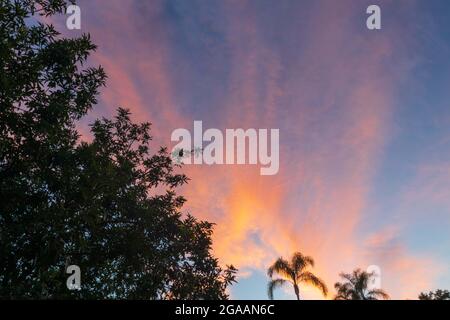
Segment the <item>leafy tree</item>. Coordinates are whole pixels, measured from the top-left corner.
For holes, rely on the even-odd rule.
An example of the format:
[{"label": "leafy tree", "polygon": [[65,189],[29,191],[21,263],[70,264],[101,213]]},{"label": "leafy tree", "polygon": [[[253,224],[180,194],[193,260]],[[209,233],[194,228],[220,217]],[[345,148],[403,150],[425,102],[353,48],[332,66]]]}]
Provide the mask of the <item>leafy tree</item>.
[{"label": "leafy tree", "polygon": [[[273,265],[268,268],[268,275],[271,279],[268,285],[268,295],[270,299],[273,299],[273,293],[274,289],[282,286],[288,283],[292,284],[298,301],[300,300],[299,285],[303,283],[308,284],[320,289],[325,297],[327,295],[328,289],[323,281],[311,272],[305,269],[309,266],[314,267],[314,261],[310,256],[305,256],[299,252],[296,252],[292,257],[290,262],[281,257],[276,260]],[[279,278],[273,278],[274,274],[278,274]]]},{"label": "leafy tree", "polygon": [[341,273],[340,276],[346,281],[342,283],[339,282],[334,285],[337,291],[337,295],[335,296],[335,300],[378,300],[379,298],[384,299],[389,299],[389,295],[381,289],[373,289],[367,288],[372,278],[376,274],[366,272],[359,269],[355,269],[351,274]]},{"label": "leafy tree", "polygon": [[436,292],[431,291],[427,293],[422,292],[419,296],[419,300],[450,300],[450,292],[447,290],[443,290],[439,289],[435,291]]},{"label": "leafy tree", "polygon": [[[101,67],[84,67],[89,54],[96,48],[87,34],[75,39],[63,39],[52,26],[28,20],[35,14],[49,15],[63,11],[66,5],[64,0],[25,0],[8,1],[0,0],[0,273],[0,298],[41,298],[226,299],[228,286],[235,281],[236,270],[232,266],[222,269],[211,253],[212,223],[199,221],[190,215],[184,216],[180,211],[185,199],[176,195],[175,188],[187,182],[186,176],[175,173],[176,166],[164,147],[153,153],[148,146],[151,140],[149,123],[133,124],[128,110],[119,108],[116,118],[96,120],[92,125],[93,142],[81,142],[76,127],[77,122],[97,103],[96,98],[107,77]],[[81,291],[69,291],[66,286],[66,266],[75,264],[81,267]]]}]

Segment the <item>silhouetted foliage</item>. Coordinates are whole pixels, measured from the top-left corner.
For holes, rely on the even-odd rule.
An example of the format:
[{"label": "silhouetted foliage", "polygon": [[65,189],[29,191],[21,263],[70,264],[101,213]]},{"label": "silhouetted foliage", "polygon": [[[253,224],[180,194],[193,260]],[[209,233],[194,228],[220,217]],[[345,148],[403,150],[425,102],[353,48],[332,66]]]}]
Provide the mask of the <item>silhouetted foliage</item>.
[{"label": "silhouetted foliage", "polygon": [[[186,199],[176,195],[175,188],[187,182],[186,176],[174,172],[175,166],[165,148],[153,153],[149,148],[150,137],[150,123],[132,124],[129,111],[119,108],[116,118],[97,120],[92,126],[93,142],[81,142],[75,125],[96,103],[99,88],[105,84],[106,75],[101,67],[84,68],[87,57],[96,48],[87,34],[75,39],[62,39],[52,26],[36,23],[26,23],[26,19],[34,14],[49,15],[63,11],[67,3],[61,0],[0,1],[0,196],[0,298],[118,298],[153,299],[227,299],[226,288],[235,281],[236,270],[232,266],[223,270],[210,252],[211,244],[212,224],[189,216],[183,217],[179,210]],[[66,267],[72,264],[80,265],[82,273],[81,291],[69,291],[66,287]]]},{"label": "silhouetted foliage", "polygon": [[450,300],[450,292],[447,290],[443,290],[439,289],[435,291],[431,291],[427,293],[422,292],[419,296],[419,300]]},{"label": "silhouetted foliage", "polygon": [[389,295],[381,289],[369,289],[369,283],[374,275],[374,273],[369,273],[360,269],[355,269],[351,274],[341,273],[340,275],[345,281],[342,283],[339,282],[335,284],[335,288],[337,291],[337,295],[335,296],[335,300],[378,300],[379,298],[384,299],[389,299]]},{"label": "silhouetted foliage", "polygon": [[[314,267],[314,261],[310,256],[305,256],[299,252],[296,252],[292,257],[290,262],[281,257],[276,260],[273,265],[268,268],[268,275],[271,279],[268,285],[268,293],[269,299],[273,300],[273,293],[274,289],[282,286],[288,283],[292,284],[298,301],[300,297],[299,285],[303,283],[306,284],[311,285],[321,290],[324,296],[327,296],[328,289],[323,281],[311,272],[305,269],[309,266]],[[278,274],[279,278],[273,279],[274,274]]]}]

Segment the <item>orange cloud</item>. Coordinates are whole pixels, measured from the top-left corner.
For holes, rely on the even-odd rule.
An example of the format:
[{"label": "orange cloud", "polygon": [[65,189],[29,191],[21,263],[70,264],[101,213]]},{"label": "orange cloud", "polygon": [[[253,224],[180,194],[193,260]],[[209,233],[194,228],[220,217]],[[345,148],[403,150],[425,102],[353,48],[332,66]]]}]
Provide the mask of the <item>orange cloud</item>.
[{"label": "orange cloud", "polygon": [[[394,44],[388,39],[375,37],[370,46],[365,39],[359,39],[361,48],[349,54],[345,47],[352,33],[347,22],[349,6],[331,5],[327,8],[317,7],[311,15],[315,20],[310,28],[317,31],[309,36],[306,51],[299,54],[299,61],[292,61],[291,70],[284,70],[277,55],[261,38],[255,19],[251,14],[243,20],[241,8],[230,8],[231,35],[236,35],[238,29],[240,36],[229,41],[234,56],[227,116],[224,121],[227,126],[254,127],[258,124],[269,124],[273,127],[283,126],[281,143],[289,139],[290,146],[282,148],[282,167],[278,177],[260,177],[252,168],[187,168],[193,181],[185,193],[194,212],[206,212],[202,216],[218,223],[215,235],[215,251],[223,262],[232,262],[242,269],[255,268],[265,269],[278,255],[288,256],[297,249],[314,256],[317,262],[317,271],[332,286],[340,271],[350,271],[357,267],[366,267],[379,259],[368,254],[372,248],[361,243],[357,236],[358,225],[368,204],[368,194],[389,127],[389,117],[394,107],[393,87],[402,74],[403,68],[387,74],[383,66],[384,60],[391,57]],[[401,245],[384,248],[391,258],[382,258],[400,280],[397,284],[403,288],[411,288],[405,284],[428,263],[411,256]],[[281,72],[289,72],[292,78],[286,83],[278,80]],[[316,292],[307,290],[306,297],[319,298]],[[290,121],[276,117],[275,113],[288,116]],[[269,74],[268,78],[262,77],[258,70],[264,70]],[[223,216],[209,215],[207,212],[220,212]],[[259,90],[262,86],[267,94],[262,97]],[[276,105],[281,101],[287,101],[285,105]],[[327,20],[327,28],[321,24]]]},{"label": "orange cloud", "polygon": [[[189,76],[183,68],[174,70],[169,57],[176,47],[161,17],[163,7],[159,1],[141,5],[141,13],[129,2],[111,1],[110,8],[97,17],[91,31],[101,43],[93,61],[104,65],[109,76],[108,88],[102,93],[102,107],[96,115],[111,113],[119,105],[131,108],[137,121],[153,121],[156,143],[168,145],[171,131],[179,127],[191,128],[193,120],[204,120],[205,127],[228,128],[280,128],[280,173],[269,177],[260,176],[258,166],[186,166],[184,170],[192,180],[181,190],[188,200],[186,210],[197,216],[217,223],[214,236],[214,249],[221,262],[235,264],[246,275],[254,268],[264,270],[278,255],[288,256],[298,250],[314,257],[317,263],[316,272],[332,287],[339,272],[362,268],[380,261],[390,289],[401,297],[428,284],[431,279],[425,278],[411,287],[414,278],[423,273],[427,265],[434,266],[433,261],[412,256],[399,240],[392,240],[392,234],[379,233],[368,240],[361,239],[358,228],[370,203],[369,194],[390,126],[390,117],[395,107],[396,82],[407,76],[412,63],[392,63],[404,47],[395,30],[387,30],[382,33],[365,33],[355,27],[355,21],[361,21],[361,7],[353,1],[318,1],[308,4],[308,15],[286,22],[289,34],[277,33],[270,38],[264,20],[256,14],[252,2],[238,1],[218,4],[226,22],[220,30],[224,42],[219,48],[226,51],[229,58],[221,88],[223,95],[216,99],[211,91],[193,92],[197,95],[209,97],[214,102],[204,119],[193,119],[195,106],[191,106],[192,115],[184,109],[175,79]],[[289,10],[281,13],[303,12],[305,3],[293,2]],[[307,298],[320,298],[315,290],[304,289]],[[145,23],[129,18],[144,15]],[[212,64],[224,64],[211,55]]]}]

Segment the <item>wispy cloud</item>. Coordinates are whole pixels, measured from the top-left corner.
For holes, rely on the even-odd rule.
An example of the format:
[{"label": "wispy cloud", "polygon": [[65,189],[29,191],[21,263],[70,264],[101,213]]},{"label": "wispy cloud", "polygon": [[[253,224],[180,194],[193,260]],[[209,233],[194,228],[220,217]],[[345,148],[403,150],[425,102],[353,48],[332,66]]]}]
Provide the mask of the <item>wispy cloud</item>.
[{"label": "wispy cloud", "polygon": [[[152,120],[157,141],[168,145],[171,130],[178,127],[191,127],[193,120],[204,120],[204,125],[217,128],[280,128],[281,164],[279,175],[263,178],[255,166],[193,166],[184,168],[192,180],[182,191],[188,200],[187,209],[197,216],[217,223],[214,250],[223,263],[233,263],[247,273],[254,268],[264,270],[274,258],[300,250],[316,259],[318,272],[331,287],[340,272],[375,264],[383,265],[383,280],[399,298],[426,287],[433,280],[428,276],[415,281],[419,274],[439,270],[431,259],[413,255],[401,239],[386,231],[370,230],[375,234],[361,236],[359,226],[371,201],[370,192],[391,128],[392,115],[397,107],[398,94],[402,81],[410,76],[417,59],[407,51],[411,49],[410,35],[406,34],[402,21],[387,20],[385,29],[378,33],[365,30],[365,6],[360,1],[288,1],[275,4],[269,1],[212,1],[208,3],[193,1],[188,5],[181,1],[143,3],[139,1],[108,1],[109,10],[103,10],[98,2],[81,1],[88,18],[85,24],[100,47],[93,60],[103,65],[109,75],[108,87],[102,94],[102,103],[96,114],[111,113],[119,105],[130,107],[137,121]],[[446,187],[446,177],[436,172],[441,178],[440,187],[429,183],[427,194]],[[383,1],[384,9],[399,10],[391,1]],[[306,297],[320,297],[315,291],[306,291]]]}]

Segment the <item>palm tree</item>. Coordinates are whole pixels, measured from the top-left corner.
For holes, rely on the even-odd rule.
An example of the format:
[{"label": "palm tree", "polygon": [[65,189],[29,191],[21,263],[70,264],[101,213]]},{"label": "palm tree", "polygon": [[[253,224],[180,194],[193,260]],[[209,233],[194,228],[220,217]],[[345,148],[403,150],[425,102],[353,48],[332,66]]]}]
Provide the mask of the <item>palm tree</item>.
[{"label": "palm tree", "polygon": [[429,293],[422,292],[419,296],[419,300],[450,300],[450,292],[447,290],[438,289],[434,292],[430,291]]},{"label": "palm tree", "polygon": [[338,282],[334,285],[337,291],[337,295],[335,296],[335,300],[378,300],[378,298],[385,299],[389,299],[389,295],[384,291],[380,289],[370,289],[368,285],[375,275],[375,272],[370,273],[363,271],[360,269],[355,269],[351,274],[341,273],[340,276],[346,281],[342,283]]},{"label": "palm tree", "polygon": [[[305,269],[309,266],[314,267],[314,261],[310,256],[305,256],[299,252],[297,252],[291,257],[291,263],[281,257],[277,259],[274,263],[268,270],[268,275],[271,279],[268,285],[268,295],[271,300],[273,299],[273,292],[275,288],[280,287],[288,283],[293,285],[297,299],[300,300],[299,285],[302,283],[308,284],[319,288],[326,297],[328,290],[325,283],[311,272]],[[274,273],[278,274],[279,278],[273,279]]]}]

